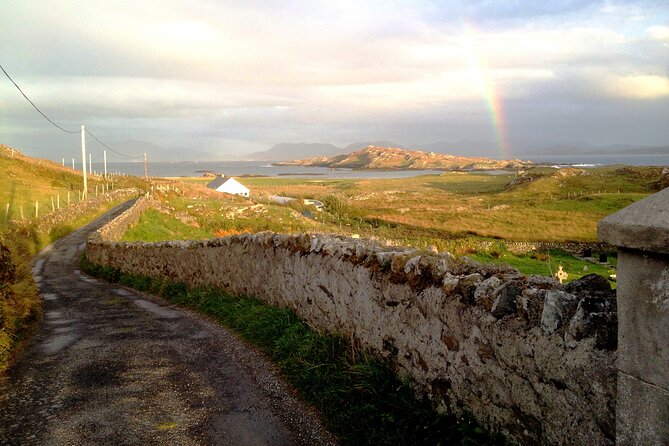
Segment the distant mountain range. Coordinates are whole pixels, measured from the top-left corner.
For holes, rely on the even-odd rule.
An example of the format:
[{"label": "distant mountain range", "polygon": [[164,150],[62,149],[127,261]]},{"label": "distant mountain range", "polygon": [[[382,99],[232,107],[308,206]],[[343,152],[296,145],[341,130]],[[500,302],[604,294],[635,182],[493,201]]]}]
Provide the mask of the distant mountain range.
[{"label": "distant mountain range", "polygon": [[585,143],[581,145],[556,145],[545,148],[540,151],[527,153],[531,155],[546,155],[550,154],[559,155],[634,155],[669,155],[669,145],[662,146],[644,147],[622,144],[602,146],[593,146]]},{"label": "distant mountain range", "polygon": [[398,148],[369,145],[365,148],[347,154],[330,157],[318,157],[301,160],[286,161],[273,163],[279,166],[304,166],[338,168],[369,169],[418,169],[423,170],[432,169],[455,170],[486,170],[509,169],[519,169],[531,164],[517,160],[498,160],[482,157],[465,157],[402,149]]},{"label": "distant mountain range", "polygon": [[268,150],[259,152],[252,153],[244,157],[246,160],[263,161],[279,161],[320,156],[333,156],[345,153],[346,150],[327,143],[305,143],[280,143],[273,146]]},{"label": "distant mountain range", "polygon": [[[369,146],[384,147],[423,151],[456,156],[499,158],[501,154],[495,143],[483,140],[462,140],[454,142],[443,141],[426,144],[405,145],[390,141],[382,140],[353,143],[343,147],[327,143],[282,143],[274,145],[270,149],[249,154],[232,155],[199,149],[178,146],[164,147],[150,142],[135,140],[111,142],[110,146],[119,152],[132,157],[138,157],[135,161],[141,161],[142,154],[147,152],[148,160],[155,162],[237,160],[270,161],[287,161],[318,157],[330,157],[346,154],[363,149]],[[530,159],[534,156],[565,155],[669,155],[669,145],[650,147],[624,144],[596,146],[583,142],[556,144],[540,148],[535,144],[518,142],[513,152],[514,157]],[[108,151],[108,158],[111,162],[132,161]]]},{"label": "distant mountain range", "polygon": [[[152,162],[196,161],[201,161],[214,160],[221,157],[213,153],[202,150],[175,146],[166,148],[146,141],[130,140],[113,142],[110,146],[122,154],[132,157],[142,157],[145,152],[148,159]],[[121,157],[112,152],[107,151],[108,159],[114,162],[137,161],[141,161],[141,159],[134,160]]]},{"label": "distant mountain range", "polygon": [[[458,156],[499,158],[501,154],[496,144],[492,142],[483,140],[462,140],[455,142],[447,142],[443,141],[426,144],[403,145],[390,141],[374,141],[354,143],[341,148],[331,144],[321,143],[284,143],[278,144],[266,151],[256,152],[243,158],[250,160],[285,161],[317,157],[329,157],[345,154],[371,146],[418,150]],[[602,146],[594,146],[587,143],[579,142],[546,146],[540,148],[535,144],[519,142],[513,151],[514,157],[523,157],[555,155],[669,155],[669,145],[648,147],[623,144]]]}]

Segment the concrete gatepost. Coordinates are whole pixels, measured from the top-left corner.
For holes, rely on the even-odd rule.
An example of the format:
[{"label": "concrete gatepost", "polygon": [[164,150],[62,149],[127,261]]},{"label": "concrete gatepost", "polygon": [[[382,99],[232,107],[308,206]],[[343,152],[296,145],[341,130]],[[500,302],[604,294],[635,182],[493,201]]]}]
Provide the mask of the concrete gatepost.
[{"label": "concrete gatepost", "polygon": [[616,428],[616,445],[669,445],[669,187],[662,191],[633,204],[601,220],[598,228],[600,240],[619,247],[617,272],[618,338]]}]

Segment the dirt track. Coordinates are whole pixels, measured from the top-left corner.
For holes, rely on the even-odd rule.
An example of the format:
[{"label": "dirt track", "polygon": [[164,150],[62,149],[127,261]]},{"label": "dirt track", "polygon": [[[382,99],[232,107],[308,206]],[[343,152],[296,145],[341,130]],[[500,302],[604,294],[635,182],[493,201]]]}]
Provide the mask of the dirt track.
[{"label": "dirt track", "polygon": [[44,300],[44,318],[39,331],[7,378],[0,383],[0,444],[33,445],[113,445],[180,444],[251,445],[334,444],[333,437],[326,432],[316,417],[277,375],[276,369],[257,353],[221,327],[196,314],[175,308],[153,297],[87,277],[77,269],[87,235],[127,207],[128,203],[117,207],[95,222],[59,241],[37,258],[34,273]]}]

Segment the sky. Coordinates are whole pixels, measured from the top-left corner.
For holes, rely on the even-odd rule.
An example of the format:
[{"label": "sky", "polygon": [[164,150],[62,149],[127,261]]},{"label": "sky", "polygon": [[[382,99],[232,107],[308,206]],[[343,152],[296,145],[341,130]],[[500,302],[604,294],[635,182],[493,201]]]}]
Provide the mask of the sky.
[{"label": "sky", "polygon": [[[665,1],[490,0],[334,1],[190,0],[130,1],[66,0],[4,0],[0,8],[0,63],[42,111],[64,128],[76,130],[83,124],[107,144],[128,140],[146,141],[166,147],[185,147],[208,151],[222,158],[263,150],[279,142],[327,142],[342,146],[354,142],[383,139],[407,145],[468,139],[491,141],[500,156],[512,156],[522,145],[547,145],[580,141],[595,144],[669,145],[669,3]],[[58,159],[78,153],[79,136],[61,132],[42,118],[6,78],[0,78],[0,142],[37,155]]]}]

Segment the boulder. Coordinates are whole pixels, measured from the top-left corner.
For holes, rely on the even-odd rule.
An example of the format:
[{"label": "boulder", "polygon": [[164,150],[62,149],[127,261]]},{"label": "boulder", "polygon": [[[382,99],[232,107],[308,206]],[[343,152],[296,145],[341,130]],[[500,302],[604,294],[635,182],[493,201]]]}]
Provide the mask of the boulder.
[{"label": "boulder", "polygon": [[555,333],[558,329],[569,316],[567,316],[575,311],[577,304],[577,297],[571,294],[563,291],[548,291],[546,295],[541,318],[541,329],[546,334],[550,334]]},{"label": "boulder", "polygon": [[516,299],[522,292],[519,286],[513,282],[507,282],[494,290],[493,295],[494,300],[492,305],[491,314],[497,318],[501,318],[508,315],[517,313]]},{"label": "boulder", "polygon": [[542,289],[547,289],[549,290],[558,288],[560,285],[558,280],[552,277],[537,275],[531,275],[527,277],[527,282],[529,287],[537,288]]},{"label": "boulder", "polygon": [[483,280],[483,276],[478,273],[473,273],[460,278],[458,284],[458,288],[460,293],[463,297],[465,301],[473,303],[474,301],[474,295],[478,284]]},{"label": "boulder", "polygon": [[602,298],[587,296],[580,300],[575,313],[570,322],[565,335],[565,340],[568,346],[572,348],[576,347],[576,342],[591,336],[595,336],[595,347],[600,349],[613,350],[617,349],[617,309],[615,299]]},{"label": "boulder", "polygon": [[493,294],[494,290],[502,285],[502,281],[496,276],[492,276],[478,284],[474,292],[474,300],[477,305],[480,305],[490,311],[492,307],[494,299]]},{"label": "boulder", "polygon": [[445,273],[442,280],[442,288],[445,294],[451,294],[456,291],[460,282],[459,278],[449,273]]},{"label": "boulder", "polygon": [[517,306],[519,314],[523,319],[527,321],[530,326],[535,326],[539,325],[542,313],[547,290],[536,288],[527,288],[522,291],[522,294],[517,299]]},{"label": "boulder", "polygon": [[608,294],[611,290],[611,286],[607,279],[597,274],[589,274],[571,282],[565,286],[565,291],[569,293],[583,296],[588,295],[592,295],[603,292]]}]

